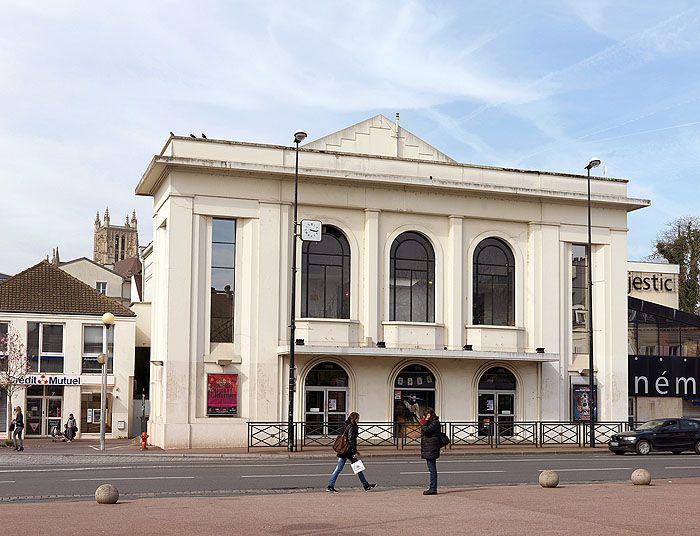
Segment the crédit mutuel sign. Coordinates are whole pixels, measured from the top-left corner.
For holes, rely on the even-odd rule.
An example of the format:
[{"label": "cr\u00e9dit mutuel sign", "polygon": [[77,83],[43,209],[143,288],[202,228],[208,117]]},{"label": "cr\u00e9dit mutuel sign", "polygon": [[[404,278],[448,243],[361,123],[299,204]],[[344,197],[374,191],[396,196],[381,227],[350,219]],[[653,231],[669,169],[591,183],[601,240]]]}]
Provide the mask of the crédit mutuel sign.
[{"label": "cr\u00e9dit mutuel sign", "polygon": [[54,376],[42,374],[40,375],[29,375],[19,379],[17,383],[25,385],[37,385],[41,386],[46,385],[80,385],[80,377]]}]

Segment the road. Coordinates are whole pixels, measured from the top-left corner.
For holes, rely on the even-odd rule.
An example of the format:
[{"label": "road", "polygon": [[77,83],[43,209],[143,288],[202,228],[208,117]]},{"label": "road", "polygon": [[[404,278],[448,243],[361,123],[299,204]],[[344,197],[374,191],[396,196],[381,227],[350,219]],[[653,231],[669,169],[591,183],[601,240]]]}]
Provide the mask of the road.
[{"label": "road", "polygon": [[[23,456],[17,454],[0,458],[0,500],[35,500],[41,498],[92,498],[97,485],[107,482],[115,484],[123,496],[232,495],[243,493],[267,493],[279,491],[300,491],[324,489],[329,475],[335,466],[335,459],[246,459],[197,457],[185,458],[155,457],[103,457],[97,456],[69,457]],[[540,470],[551,469],[558,471],[562,483],[619,481],[627,480],[634,469],[642,467],[648,469],[654,479],[670,480],[685,477],[700,477],[700,455],[655,454],[643,457],[629,455],[615,456],[609,453],[558,455],[543,453],[523,456],[491,455],[446,456],[438,461],[440,486],[455,487],[536,483]],[[382,488],[425,487],[428,477],[425,462],[416,456],[391,457],[369,457],[365,460],[367,478]],[[335,487],[340,489],[359,488],[359,481],[347,466]]]}]

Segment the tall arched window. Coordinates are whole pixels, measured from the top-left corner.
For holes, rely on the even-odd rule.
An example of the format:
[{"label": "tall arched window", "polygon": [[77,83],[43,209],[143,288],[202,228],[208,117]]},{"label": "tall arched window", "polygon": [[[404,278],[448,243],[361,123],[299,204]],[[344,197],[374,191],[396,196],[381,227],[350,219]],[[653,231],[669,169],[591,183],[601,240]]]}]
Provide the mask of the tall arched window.
[{"label": "tall arched window", "polygon": [[513,253],[507,244],[496,238],[487,238],[478,245],[474,253],[473,276],[474,291],[473,296],[473,324],[490,325],[506,325],[513,326],[515,322],[515,292],[514,277],[515,265]]},{"label": "tall arched window", "polygon": [[302,250],[302,296],[301,313],[303,317],[312,318],[350,318],[350,249],[348,241],[343,232],[334,227],[324,225],[322,231],[322,240],[318,242],[304,242]]},{"label": "tall arched window", "polygon": [[434,322],[434,295],[435,257],[433,247],[425,236],[416,232],[406,232],[399,235],[392,245],[390,255],[390,321]]}]

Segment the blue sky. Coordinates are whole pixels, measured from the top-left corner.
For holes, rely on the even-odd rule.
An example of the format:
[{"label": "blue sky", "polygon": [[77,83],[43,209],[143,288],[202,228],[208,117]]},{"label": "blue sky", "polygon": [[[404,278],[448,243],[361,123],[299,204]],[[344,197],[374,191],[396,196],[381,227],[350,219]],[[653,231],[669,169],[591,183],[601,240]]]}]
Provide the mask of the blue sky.
[{"label": "blue sky", "polygon": [[654,238],[665,223],[681,215],[697,215],[700,139],[700,4],[690,1],[364,2],[229,2],[107,1],[99,2],[0,0],[0,216],[0,272],[14,273],[42,259],[58,244],[63,259],[91,255],[94,213],[109,204],[113,222],[122,222],[127,212],[138,210],[141,243],[151,240],[149,199],[134,197],[133,190],[151,157],[160,150],[169,132],[288,145],[296,128],[304,128],[312,140],[380,112],[391,118],[399,111],[402,125],[460,162],[580,173],[591,156],[601,157],[609,176],[630,178],[629,195],[652,199],[652,207],[629,214],[629,258],[648,256]]}]

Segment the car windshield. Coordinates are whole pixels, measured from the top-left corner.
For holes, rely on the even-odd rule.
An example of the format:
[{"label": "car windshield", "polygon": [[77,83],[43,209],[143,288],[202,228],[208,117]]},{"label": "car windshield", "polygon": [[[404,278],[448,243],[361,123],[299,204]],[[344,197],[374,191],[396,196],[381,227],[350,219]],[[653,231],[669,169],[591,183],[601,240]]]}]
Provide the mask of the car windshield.
[{"label": "car windshield", "polygon": [[664,425],[665,421],[661,420],[653,420],[646,422],[638,427],[637,426],[637,430],[651,430],[659,428]]}]

